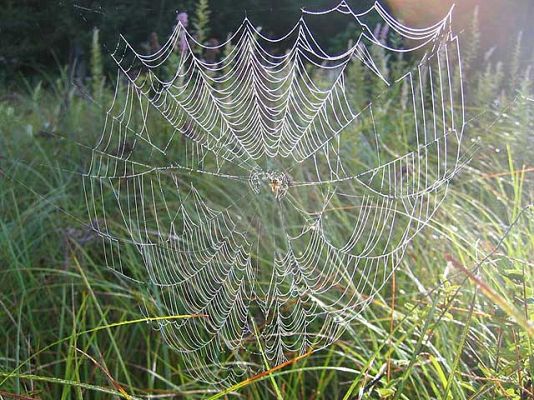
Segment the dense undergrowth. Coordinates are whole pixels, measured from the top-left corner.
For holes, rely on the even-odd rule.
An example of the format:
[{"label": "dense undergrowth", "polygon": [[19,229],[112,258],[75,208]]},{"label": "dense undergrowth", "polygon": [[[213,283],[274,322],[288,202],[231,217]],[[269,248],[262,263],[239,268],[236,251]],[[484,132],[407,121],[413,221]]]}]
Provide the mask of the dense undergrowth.
[{"label": "dense undergrowth", "polygon": [[[472,158],[451,184],[449,195],[429,226],[414,240],[393,279],[340,340],[327,349],[299,359],[223,391],[206,386],[184,375],[182,357],[168,349],[161,336],[142,315],[139,308],[148,294],[131,288],[103,265],[100,245],[89,228],[80,176],[90,159],[90,150],[102,129],[105,107],[112,95],[110,87],[94,82],[85,89],[71,84],[65,72],[56,77],[44,76],[40,84],[21,84],[0,97],[0,398],[28,399],[115,398],[177,398],[240,397],[250,399],[275,398],[278,392],[285,399],[346,399],[363,398],[430,399],[534,399],[534,325],[534,246],[533,189],[534,111],[530,69],[519,62],[519,56],[513,55],[508,66],[486,60],[483,70],[475,49],[468,49],[465,59],[467,101],[466,152]],[[392,106],[380,116],[379,126],[402,120],[402,108]],[[359,71],[353,71],[351,79],[370,85]]]}]

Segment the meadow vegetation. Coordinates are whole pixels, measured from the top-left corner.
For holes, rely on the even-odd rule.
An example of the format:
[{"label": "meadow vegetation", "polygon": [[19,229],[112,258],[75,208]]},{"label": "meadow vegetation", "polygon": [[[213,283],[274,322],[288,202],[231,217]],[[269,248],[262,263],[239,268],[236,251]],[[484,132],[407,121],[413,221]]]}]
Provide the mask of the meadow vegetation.
[{"label": "meadow vegetation", "polygon": [[[38,81],[21,81],[0,92],[0,399],[210,398],[283,399],[534,399],[534,219],[533,196],[534,106],[531,68],[521,61],[522,47],[520,40],[512,47],[508,63],[503,64],[480,52],[473,39],[464,56],[467,120],[464,143],[468,162],[450,186],[449,195],[429,226],[414,240],[393,278],[338,342],[325,349],[227,389],[209,387],[183,374],[183,357],[168,348],[162,338],[140,311],[140,304],[149,303],[146,291],[132,288],[104,266],[100,245],[89,224],[80,175],[86,170],[91,154],[90,150],[101,133],[107,104],[111,101],[113,77],[104,75],[98,37],[95,33],[92,52],[92,81],[84,86],[73,85],[65,68],[57,74],[43,74]],[[402,107],[391,103],[378,116],[377,125],[408,128]],[[372,83],[361,69],[354,68],[347,79],[372,94]],[[389,144],[392,150],[403,148],[406,135],[401,134]],[[406,60],[384,60],[391,74]],[[143,268],[141,261],[133,257],[129,261],[130,269]],[[471,31],[464,34],[476,39],[476,22]]]}]

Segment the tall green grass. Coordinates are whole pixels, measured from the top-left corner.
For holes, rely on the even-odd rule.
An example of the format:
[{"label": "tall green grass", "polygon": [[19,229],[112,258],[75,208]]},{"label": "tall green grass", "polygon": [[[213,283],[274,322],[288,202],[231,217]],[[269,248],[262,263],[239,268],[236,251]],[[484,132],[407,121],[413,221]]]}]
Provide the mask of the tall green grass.
[{"label": "tall green grass", "polygon": [[[305,399],[534,399],[534,353],[533,349],[534,289],[533,149],[534,102],[530,100],[532,90],[528,67],[488,63],[484,72],[471,56],[469,66],[467,143],[476,147],[471,161],[451,184],[449,195],[430,225],[411,244],[404,259],[388,286],[349,328],[343,338],[325,350],[306,355],[222,391],[199,383],[184,373],[183,357],[169,349],[152,325],[155,321],[142,317],[140,305],[149,303],[146,292],[132,288],[103,265],[100,244],[89,228],[80,176],[90,158],[90,149],[101,132],[104,117],[103,106],[110,100],[111,90],[103,85],[100,71],[92,86],[92,95],[70,84],[65,71],[56,77],[45,76],[39,85],[20,86],[20,90],[2,94],[0,113],[0,398],[28,399],[188,398]],[[379,115],[377,125],[391,124],[392,109]],[[366,84],[361,71],[351,71],[353,82]],[[133,255],[127,256],[132,270],[144,268]],[[402,109],[393,116],[402,120]]]}]

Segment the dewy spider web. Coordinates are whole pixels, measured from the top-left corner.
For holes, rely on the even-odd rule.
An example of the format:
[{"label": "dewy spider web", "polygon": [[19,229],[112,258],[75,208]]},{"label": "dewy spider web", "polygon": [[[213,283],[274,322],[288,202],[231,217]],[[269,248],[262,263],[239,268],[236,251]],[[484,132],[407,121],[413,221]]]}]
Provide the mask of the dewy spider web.
[{"label": "dewy spider web", "polygon": [[[193,375],[208,382],[227,383],[265,368],[263,356],[271,366],[313,349],[320,349],[337,339],[387,281],[401,259],[411,239],[427,224],[446,195],[448,184],[460,168],[460,145],[464,124],[463,97],[458,39],[451,30],[451,14],[427,29],[412,29],[396,21],[377,3],[364,13],[356,14],[343,2],[327,12],[304,11],[300,20],[285,36],[274,39],[265,36],[246,18],[228,42],[214,48],[197,43],[179,22],[166,44],[155,55],[140,55],[122,37],[113,56],[119,68],[117,87],[101,138],[93,150],[91,166],[83,178],[89,215],[104,244],[107,265],[148,290],[153,301],[146,307],[149,313],[161,315],[200,314],[206,317],[159,322],[158,327],[170,346],[183,353]],[[305,20],[324,17],[337,12],[350,17],[358,27],[353,44],[342,54],[330,55],[318,44]],[[386,72],[388,58],[404,55],[412,65],[394,79]],[[380,127],[375,121],[387,121],[388,110],[403,107],[405,127],[386,124]],[[356,86],[346,76],[356,69],[362,71],[374,90]],[[225,50],[221,60],[211,63],[197,56],[203,52]],[[374,33],[366,23],[380,18],[391,34],[383,38],[386,29]],[[386,145],[403,134],[402,154],[396,154]],[[145,268],[142,273],[124,261],[137,254]]]}]

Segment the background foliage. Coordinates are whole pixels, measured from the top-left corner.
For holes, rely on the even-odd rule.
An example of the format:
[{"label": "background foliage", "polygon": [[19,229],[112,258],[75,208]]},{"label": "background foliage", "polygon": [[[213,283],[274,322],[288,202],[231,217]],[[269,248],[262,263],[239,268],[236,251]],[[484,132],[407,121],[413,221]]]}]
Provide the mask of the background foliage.
[{"label": "background foliage", "polygon": [[[185,376],[181,356],[170,351],[148,320],[139,320],[146,293],[133,290],[103,266],[101,247],[88,225],[80,176],[90,158],[89,148],[101,133],[105,107],[111,99],[112,78],[106,73],[107,43],[115,30],[126,32],[143,42],[151,31],[168,32],[173,24],[175,5],[162,0],[157,8],[149,1],[128,2],[116,1],[112,7],[103,2],[53,3],[30,1],[7,1],[2,19],[2,47],[6,69],[20,72],[19,78],[5,82],[0,94],[0,398],[82,399],[135,398],[275,398],[278,392],[286,399],[533,399],[534,357],[533,347],[534,287],[533,149],[534,107],[531,71],[520,55],[531,50],[512,34],[506,63],[500,63],[478,47],[476,38],[480,36],[476,16],[463,34],[470,39],[464,53],[468,112],[465,143],[473,159],[451,186],[450,195],[431,225],[413,242],[394,279],[341,340],[327,349],[221,391],[204,385]],[[209,3],[211,36],[223,37],[242,18],[239,1],[223,0]],[[87,55],[88,71],[81,85],[73,85],[65,55],[77,39]],[[294,11],[279,14],[281,30],[285,21],[293,22],[298,9],[296,2],[256,2],[246,2],[259,13],[271,7]],[[402,108],[393,104],[381,111],[377,124],[402,127],[405,119]],[[57,43],[57,60],[52,59],[46,44],[35,39],[46,29]],[[350,81],[372,92],[370,84],[357,68],[350,73]],[[143,18],[154,22],[154,28],[140,29]],[[392,149],[405,147],[401,134]],[[94,24],[100,28],[100,37],[91,30]],[[397,64],[390,60],[389,69],[394,70]],[[132,261],[131,268],[144,268]],[[24,30],[28,37],[16,35]]]},{"label": "background foliage", "polygon": [[[195,5],[199,2],[192,0],[171,1],[167,0],[116,0],[112,1],[96,0],[5,0],[0,8],[0,66],[4,66],[6,73],[21,72],[27,75],[43,70],[56,70],[58,65],[66,65],[78,51],[87,54],[91,41],[91,33],[94,27],[99,28],[104,52],[109,54],[115,47],[119,34],[125,35],[130,42],[137,44],[147,41],[151,32],[156,32],[163,43],[170,33],[176,19],[176,13],[186,11],[195,23]],[[210,37],[216,38],[221,41],[240,24],[245,14],[254,21],[268,27],[268,33],[278,35],[286,32],[299,17],[301,8],[320,9],[331,6],[337,2],[330,0],[219,0],[210,2],[209,7],[211,11],[209,18]],[[331,37],[336,30],[336,18],[330,24],[315,27],[319,35],[325,37]],[[361,0],[356,8],[366,9],[373,1]],[[112,65],[106,58],[110,72]],[[7,73],[3,78],[7,80]]]}]

